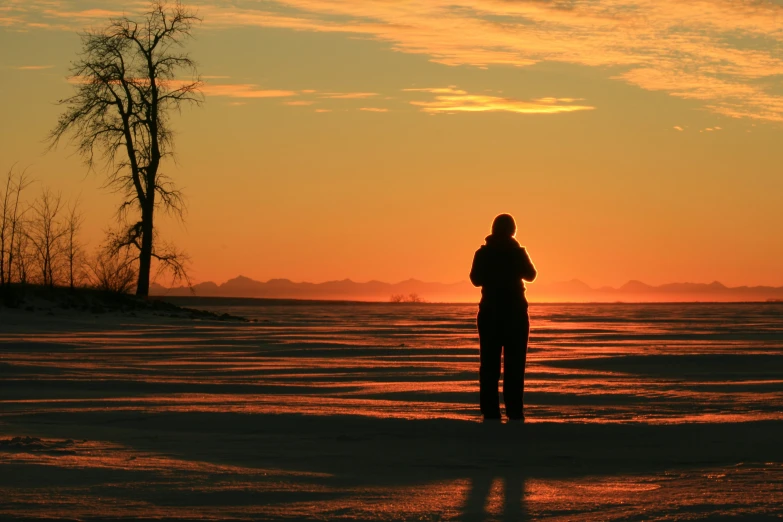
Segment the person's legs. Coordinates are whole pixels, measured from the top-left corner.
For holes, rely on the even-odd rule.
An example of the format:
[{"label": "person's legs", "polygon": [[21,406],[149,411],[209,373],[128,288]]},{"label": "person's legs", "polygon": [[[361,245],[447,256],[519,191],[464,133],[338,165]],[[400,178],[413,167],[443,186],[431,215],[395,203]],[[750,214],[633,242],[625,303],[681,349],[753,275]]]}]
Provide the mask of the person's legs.
[{"label": "person's legs", "polygon": [[503,364],[504,368],[503,385],[503,396],[507,415],[509,419],[524,419],[524,404],[523,399],[526,356],[530,326],[527,312],[520,314],[514,314],[505,325],[503,339]]},{"label": "person's legs", "polygon": [[479,371],[480,391],[480,406],[481,412],[485,418],[500,418],[500,411],[498,391],[498,386],[500,375],[501,354],[502,348],[500,337],[498,333],[496,317],[484,311],[480,311],[477,319],[480,342],[480,367]]}]

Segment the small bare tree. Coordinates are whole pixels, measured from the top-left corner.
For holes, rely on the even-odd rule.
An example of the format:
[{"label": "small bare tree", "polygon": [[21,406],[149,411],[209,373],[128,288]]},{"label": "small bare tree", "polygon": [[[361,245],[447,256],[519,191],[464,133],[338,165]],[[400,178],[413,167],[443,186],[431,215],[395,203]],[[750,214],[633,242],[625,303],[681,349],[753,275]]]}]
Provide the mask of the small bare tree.
[{"label": "small bare tree", "polygon": [[39,199],[34,202],[31,208],[32,215],[29,221],[26,233],[32,245],[42,284],[50,286],[54,286],[64,248],[63,241],[67,234],[67,228],[61,223],[63,207],[61,194],[52,194],[48,188],[44,188]]},{"label": "small bare tree", "polygon": [[31,183],[26,170],[16,171],[12,168],[8,172],[4,191],[0,203],[0,254],[0,284],[10,284],[13,280],[13,272],[15,256],[18,246],[25,243],[19,239],[23,235],[22,230],[24,215],[27,209],[21,199],[22,193]]},{"label": "small bare tree", "polygon": [[6,275],[5,266],[7,242],[9,251],[12,249],[12,242],[7,240],[7,231],[9,227],[9,209],[12,191],[13,169],[10,169],[7,175],[5,186],[0,203],[0,284],[6,284]]},{"label": "small bare tree", "polygon": [[[183,210],[181,194],[161,169],[161,162],[172,153],[173,135],[169,121],[171,113],[188,103],[201,104],[200,85],[194,61],[181,49],[198,18],[179,3],[170,7],[162,0],[153,0],[150,10],[138,21],[124,17],[112,20],[104,30],[82,34],[82,53],[71,69],[77,93],[59,103],[68,107],[49,136],[53,148],[69,131],[86,163],[92,168],[97,154],[105,159],[108,172],[108,184],[124,195],[124,202],[119,206],[118,217],[124,225],[123,232],[115,236],[111,248],[118,250],[132,248],[137,250],[138,268],[137,295],[148,296],[152,258],[156,258],[165,266],[173,267],[177,277],[182,264],[175,251],[161,252],[154,240],[154,213],[159,206],[180,216]],[[191,75],[189,81],[178,80],[182,73]]]},{"label": "small bare tree", "polygon": [[10,169],[7,175],[5,187],[0,203],[0,284],[5,284],[6,280],[6,275],[5,268],[7,233],[9,219],[8,214],[9,208],[9,202],[11,195],[11,186],[13,169]]},{"label": "small bare tree", "polygon": [[422,303],[423,299],[416,293],[409,293],[407,301],[411,303]]},{"label": "small bare tree", "polygon": [[64,233],[65,253],[68,275],[68,286],[73,289],[79,273],[77,270],[77,263],[82,259],[82,248],[78,236],[83,223],[83,216],[79,208],[79,199],[77,198],[68,208],[68,213],[66,217],[65,229]]}]

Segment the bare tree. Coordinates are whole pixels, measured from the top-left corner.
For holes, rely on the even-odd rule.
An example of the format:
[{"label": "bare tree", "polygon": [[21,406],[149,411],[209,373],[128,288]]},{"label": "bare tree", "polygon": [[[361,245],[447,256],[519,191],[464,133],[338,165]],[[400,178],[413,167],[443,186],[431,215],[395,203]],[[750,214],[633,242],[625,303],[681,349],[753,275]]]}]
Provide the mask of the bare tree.
[{"label": "bare tree", "polygon": [[27,209],[21,199],[22,194],[31,182],[25,169],[17,173],[12,167],[8,173],[2,198],[0,212],[0,282],[4,284],[10,284],[13,280],[14,259],[17,252],[17,247],[23,243],[20,239],[24,215]]},{"label": "bare tree", "polygon": [[76,277],[78,274],[76,267],[77,263],[82,256],[82,248],[78,238],[83,222],[83,216],[79,208],[79,199],[77,198],[68,208],[68,213],[66,217],[64,244],[68,275],[68,285],[72,290],[75,286]]},{"label": "bare tree", "polygon": [[[12,190],[12,182],[13,168],[8,171],[5,187],[0,203],[0,284],[6,284],[6,275],[5,268],[7,233],[9,222],[9,209]],[[13,247],[8,246],[9,250]]]},{"label": "bare tree", "polygon": [[31,208],[32,215],[27,228],[26,234],[32,245],[42,284],[51,286],[55,285],[55,275],[59,275],[58,271],[62,255],[65,251],[63,241],[67,234],[67,228],[61,222],[63,207],[61,194],[52,194],[48,188],[44,188],[39,199],[34,202]]},{"label": "bare tree", "polygon": [[[171,113],[188,103],[200,104],[202,100],[199,91],[201,85],[194,62],[182,48],[198,18],[179,3],[169,6],[162,0],[154,0],[148,12],[138,21],[125,17],[112,20],[104,30],[82,34],[82,54],[71,68],[77,94],[59,102],[67,107],[49,138],[53,148],[69,132],[85,161],[92,169],[97,155],[105,159],[109,185],[123,194],[124,202],[119,206],[118,217],[124,225],[123,233],[115,236],[112,249],[136,248],[138,255],[137,295],[148,296],[152,257],[162,261],[165,266],[178,266],[172,262],[172,251],[161,254],[154,246],[154,213],[159,206],[180,216],[183,210],[182,194],[160,168],[163,160],[172,153],[173,135],[169,121]],[[182,73],[190,75],[190,81],[177,80]]]}]

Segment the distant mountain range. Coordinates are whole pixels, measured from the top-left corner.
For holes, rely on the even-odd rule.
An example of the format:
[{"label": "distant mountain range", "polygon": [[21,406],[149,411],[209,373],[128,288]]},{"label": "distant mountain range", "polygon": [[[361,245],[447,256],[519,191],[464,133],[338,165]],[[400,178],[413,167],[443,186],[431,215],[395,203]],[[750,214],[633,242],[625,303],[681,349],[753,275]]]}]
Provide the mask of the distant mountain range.
[{"label": "distant mountain range", "polygon": [[[397,283],[374,281],[359,283],[348,279],[321,283],[294,282],[287,279],[273,279],[266,282],[255,281],[242,275],[219,285],[213,282],[206,282],[187,287],[166,288],[153,282],[150,288],[150,295],[167,296],[233,297],[297,299],[378,301],[474,302],[480,298],[480,291],[467,282],[449,284],[426,282],[411,279]],[[609,287],[593,288],[581,281],[575,279],[567,282],[530,284],[527,291],[528,299],[533,302],[705,302],[783,301],[783,287],[757,286],[727,287],[717,281],[709,284],[691,283],[676,283],[652,286],[639,281],[630,281],[618,288]]]}]

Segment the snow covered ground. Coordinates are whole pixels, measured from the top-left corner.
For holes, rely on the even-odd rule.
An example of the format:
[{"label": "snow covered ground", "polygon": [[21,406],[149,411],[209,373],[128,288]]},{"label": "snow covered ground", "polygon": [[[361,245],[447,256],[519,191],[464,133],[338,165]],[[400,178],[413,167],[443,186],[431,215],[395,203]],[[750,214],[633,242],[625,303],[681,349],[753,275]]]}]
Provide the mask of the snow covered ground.
[{"label": "snow covered ground", "polygon": [[394,304],[256,304],[209,308],[255,319],[252,323],[199,321],[152,316],[86,315],[65,311],[52,314],[0,310],[0,519],[30,519],[52,517],[84,520],[122,519],[515,520],[530,518],[559,520],[775,519],[783,513],[783,321],[783,305],[538,305],[531,308],[533,331],[528,361],[525,424],[481,424],[477,409],[477,347],[473,306]]}]

